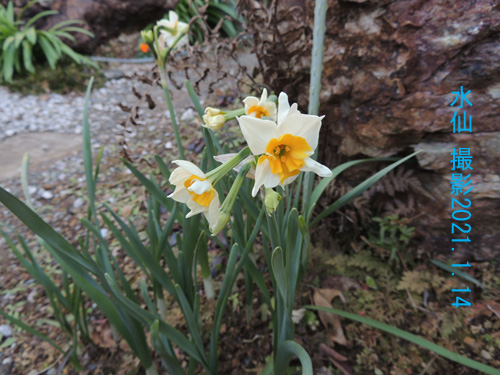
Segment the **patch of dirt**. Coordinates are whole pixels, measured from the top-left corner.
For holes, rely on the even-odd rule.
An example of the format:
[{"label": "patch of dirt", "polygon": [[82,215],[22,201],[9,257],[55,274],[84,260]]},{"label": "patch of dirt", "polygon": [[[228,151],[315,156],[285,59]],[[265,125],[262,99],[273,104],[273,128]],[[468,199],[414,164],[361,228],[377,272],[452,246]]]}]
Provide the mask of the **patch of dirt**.
[{"label": "patch of dirt", "polygon": [[2,167],[0,170],[0,182],[20,175],[21,166],[24,154],[29,152],[30,160],[30,165],[35,169],[45,163],[61,159],[71,155],[77,155],[81,150],[82,141],[80,135],[49,132],[19,133],[0,141],[0,164]]}]

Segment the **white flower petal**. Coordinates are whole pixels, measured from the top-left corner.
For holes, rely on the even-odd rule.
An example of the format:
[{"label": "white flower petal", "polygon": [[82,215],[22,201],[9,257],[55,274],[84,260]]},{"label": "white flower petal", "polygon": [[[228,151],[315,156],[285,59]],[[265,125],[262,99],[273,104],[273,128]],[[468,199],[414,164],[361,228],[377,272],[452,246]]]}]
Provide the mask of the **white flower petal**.
[{"label": "white flower petal", "polygon": [[237,118],[243,135],[250,149],[254,155],[259,155],[265,152],[266,147],[270,140],[276,137],[277,125],[272,121],[259,119],[248,116],[244,116]]},{"label": "white flower petal", "polygon": [[171,162],[176,164],[181,168],[185,170],[193,175],[204,178],[206,178],[206,176],[202,170],[200,169],[194,164],[190,162],[183,160],[175,160]]},{"label": "white flower petal", "polygon": [[282,184],[279,184],[283,187],[287,185],[292,183],[293,182],[299,177],[300,173],[299,174],[292,176],[284,180]]},{"label": "white flower petal", "polygon": [[192,197],[184,186],[177,186],[175,190],[172,194],[168,195],[168,198],[171,198],[178,202],[183,203],[185,203]]},{"label": "white flower petal", "polygon": [[245,105],[245,113],[247,113],[249,108],[250,108],[259,104],[259,100],[257,97],[251,96],[247,96],[243,101],[243,102]]},{"label": "white flower petal", "polygon": [[[179,21],[177,26],[177,30],[180,32],[187,32],[189,28],[188,24],[183,22]],[[187,39],[187,36],[186,37]]]},{"label": "white flower petal", "polygon": [[261,103],[265,103],[267,100],[268,95],[267,93],[267,89],[265,88],[264,87],[260,100]]},{"label": "white flower petal", "polygon": [[198,180],[195,180],[187,190],[191,191],[199,195],[200,195],[208,191],[212,188],[212,184],[208,181],[206,180],[202,181]]},{"label": "white flower petal", "polygon": [[255,183],[252,191],[252,195],[254,198],[257,194],[261,186],[263,185],[267,188],[273,188],[277,186],[280,182],[280,177],[276,174],[277,175],[272,174],[269,162],[266,158],[263,163],[257,165],[255,175]]},{"label": "white flower petal", "polygon": [[209,224],[209,227],[211,230],[217,225],[219,217],[220,200],[219,199],[217,191],[216,194],[209,206],[207,211],[205,212],[205,216]]},{"label": "white flower petal", "polygon": [[169,13],[169,18],[170,22],[171,22],[175,24],[175,22],[179,20],[177,13],[174,11],[170,10]]},{"label": "white flower petal", "polygon": [[306,164],[301,168],[301,171],[308,172],[313,172],[320,176],[321,177],[329,177],[332,175],[332,171],[327,167],[323,165],[309,157],[308,157],[304,159],[304,160]]},{"label": "white flower petal", "polygon": [[190,197],[186,203],[186,204],[191,211],[186,215],[187,218],[191,217],[197,214],[206,212],[207,211],[207,207],[202,206],[197,203]]},{"label": "white flower petal", "polygon": [[321,125],[321,121],[325,116],[320,117],[312,115],[308,115],[297,113],[292,114],[291,110],[284,123],[281,123],[277,131],[278,137],[284,134],[290,134],[304,138],[313,151],[317,148]]},{"label": "white flower petal", "polygon": [[167,31],[163,30],[160,30],[161,37],[159,38],[159,42],[160,46],[163,42],[163,48],[168,48],[173,45],[174,42],[176,38],[177,37],[173,35]]},{"label": "white flower petal", "polygon": [[274,102],[267,101],[263,106],[267,111],[269,115],[268,117],[269,117],[273,120],[271,121],[276,121],[277,113],[277,111],[276,106]]},{"label": "white flower petal", "polygon": [[[167,27],[165,28],[173,29],[174,27],[173,23],[170,20],[166,19],[161,19],[163,20],[159,20],[157,23],[158,26]],[[166,32],[166,30],[159,30],[162,32]]]},{"label": "white flower petal", "polygon": [[[238,154],[235,153],[227,153],[229,154],[225,154],[217,155],[213,157],[217,162],[224,163],[230,160],[236,155]],[[255,161],[254,155],[250,155],[232,169],[237,172],[239,172],[244,165],[250,162]],[[246,176],[247,177],[253,179],[255,178],[255,167],[251,166],[249,171]]]},{"label": "white flower petal", "polygon": [[282,124],[285,120],[287,118],[290,107],[287,94],[283,92],[281,92],[278,99],[278,125]]},{"label": "white flower petal", "polygon": [[182,168],[176,168],[171,174],[169,180],[170,183],[177,186],[178,185],[183,185],[186,180],[193,174],[189,172]]}]

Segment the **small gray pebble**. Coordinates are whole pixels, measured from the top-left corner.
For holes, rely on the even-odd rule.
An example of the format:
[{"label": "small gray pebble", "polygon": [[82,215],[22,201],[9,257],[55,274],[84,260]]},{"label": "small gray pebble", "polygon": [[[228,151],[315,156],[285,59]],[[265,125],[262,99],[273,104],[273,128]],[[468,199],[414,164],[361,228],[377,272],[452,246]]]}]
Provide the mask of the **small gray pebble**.
[{"label": "small gray pebble", "polygon": [[0,335],[2,335],[4,337],[10,337],[12,334],[12,329],[9,325],[5,324],[1,325],[0,326]]},{"label": "small gray pebble", "polygon": [[82,206],[85,202],[84,199],[80,198],[78,198],[74,200],[73,204],[73,208],[78,208]]}]

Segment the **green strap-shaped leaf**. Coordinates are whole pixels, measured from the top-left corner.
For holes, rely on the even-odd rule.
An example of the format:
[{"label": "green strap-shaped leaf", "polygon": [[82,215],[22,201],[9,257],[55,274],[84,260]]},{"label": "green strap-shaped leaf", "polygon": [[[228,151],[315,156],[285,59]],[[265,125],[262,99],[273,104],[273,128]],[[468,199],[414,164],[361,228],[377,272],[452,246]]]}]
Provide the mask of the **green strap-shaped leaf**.
[{"label": "green strap-shaped leaf", "polygon": [[62,353],[65,354],[65,352],[62,348],[49,338],[47,336],[36,330],[27,325],[20,320],[10,315],[9,315],[2,310],[0,308],[0,315],[4,318],[25,331],[35,336],[48,343]]},{"label": "green strap-shaped leaf", "polygon": [[14,68],[15,50],[14,46],[11,44],[5,51],[4,49],[3,58],[3,70],[2,74],[5,81],[10,82],[12,81],[12,79],[14,72]]},{"label": "green strap-shaped leaf", "polygon": [[51,69],[55,69],[56,63],[59,58],[59,54],[57,52],[53,47],[46,36],[46,33],[42,32],[40,32],[38,36],[38,38],[39,44],[42,49]]},{"label": "green strap-shaped leaf", "polygon": [[66,21],[62,21],[53,26],[49,31],[53,31],[67,26],[81,24],[85,24],[85,21],[81,20],[64,20]]},{"label": "green strap-shaped leaf", "polygon": [[423,338],[395,327],[372,319],[360,316],[356,314],[336,309],[319,306],[304,306],[304,308],[309,309],[323,311],[338,315],[348,319],[356,321],[381,330],[404,339],[410,342],[420,346],[450,360],[471,368],[478,370],[490,375],[500,375],[500,370],[494,368],[473,360],[444,348]]},{"label": "green strap-shaped leaf", "polygon": [[37,37],[35,28],[31,27],[26,30],[26,37],[31,44],[34,45],[36,44],[36,41]]},{"label": "green strap-shaped leaf", "polygon": [[[208,368],[207,363],[200,356],[195,346],[178,330],[164,321],[160,321],[159,330],[160,334],[165,336],[173,342],[175,342],[178,347],[195,359],[206,368]],[[105,275],[112,289],[114,296],[121,302],[122,306],[144,325],[151,326],[155,320],[157,320],[155,315],[143,309],[138,305],[131,301],[122,294],[118,286],[109,275]]]},{"label": "green strap-shaped leaf", "polygon": [[172,207],[173,201],[168,199],[164,192],[160,189],[143,174],[129,162],[123,158],[122,161],[127,167],[139,180],[149,193],[153,195],[153,197],[159,201],[164,207],[168,208]]},{"label": "green strap-shaped leaf", "polygon": [[32,73],[35,73],[35,69],[32,63],[32,46],[28,40],[23,40],[22,44],[23,50],[23,60],[24,66],[26,70]]},{"label": "green strap-shaped leaf", "polygon": [[283,251],[281,247],[277,247],[273,252],[272,257],[272,266],[273,272],[280,295],[281,294],[283,301],[287,301],[287,277],[285,269],[284,262]]},{"label": "green strap-shaped leaf", "polygon": [[287,340],[282,343],[278,349],[276,355],[274,365],[274,375],[282,374],[286,374],[288,369],[289,363],[293,356],[297,356],[301,362],[302,368],[302,375],[313,375],[313,369],[311,359],[310,357],[303,347],[293,341]]},{"label": "green strap-shaped leaf", "polygon": [[470,275],[451,266],[436,260],[431,260],[432,263],[439,267],[464,279],[473,283],[479,287],[483,289],[484,289],[484,285],[476,279]]},{"label": "green strap-shaped leaf", "polygon": [[51,16],[49,15],[54,15],[58,14],[58,12],[54,10],[48,10],[38,13],[33,17],[26,23],[25,28],[29,28],[31,26],[38,20],[44,17]]},{"label": "green strap-shaped leaf", "polygon": [[206,361],[204,350],[203,343],[201,336],[201,329],[198,323],[197,317],[189,303],[181,287],[177,284],[175,287],[177,292],[179,303],[185,318],[189,331],[200,356],[202,358]]},{"label": "green strap-shaped leaf", "polygon": [[325,210],[320,213],[311,223],[310,226],[314,226],[316,224],[322,219],[327,216],[331,214],[360,195],[378,181],[389,172],[404,162],[422,152],[419,150],[392,164],[386,167],[355,187],[346,194],[340,198],[331,205]]},{"label": "green strap-shaped leaf", "polygon": [[332,181],[340,174],[344,171],[353,166],[369,162],[394,161],[398,159],[392,158],[370,158],[368,159],[363,159],[351,161],[342,164],[332,169],[332,176],[324,178],[322,178],[314,189],[311,195],[310,201],[310,205],[309,209],[307,213],[307,218],[309,219],[311,215],[315,205],[325,190]]},{"label": "green strap-shaped leaf", "polygon": [[150,331],[150,335],[152,344],[154,348],[159,354],[167,370],[171,374],[186,374],[179,361],[175,354],[171,349],[164,337],[160,335],[160,324],[159,320],[155,320],[151,326]]},{"label": "green strap-shaped leaf", "polygon": [[248,254],[246,251],[241,257],[240,261],[237,266],[237,257],[239,252],[238,248],[238,244],[234,244],[230,252],[227,264],[226,271],[217,301],[214,317],[214,324],[210,341],[210,352],[209,361],[211,374],[213,375],[217,374],[217,362],[218,342],[219,334],[223,316],[232,288]]}]

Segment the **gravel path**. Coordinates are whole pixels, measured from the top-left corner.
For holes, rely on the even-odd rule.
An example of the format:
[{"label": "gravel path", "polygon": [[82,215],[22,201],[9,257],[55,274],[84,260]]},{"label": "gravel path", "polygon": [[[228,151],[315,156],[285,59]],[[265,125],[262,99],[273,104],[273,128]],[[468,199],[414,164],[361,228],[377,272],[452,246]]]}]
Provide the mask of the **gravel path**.
[{"label": "gravel path", "polygon": [[[29,188],[35,208],[43,213],[53,204],[52,212],[45,218],[53,225],[65,220],[64,216],[69,206],[75,212],[84,209],[84,195],[85,183],[82,151],[82,123],[85,94],[76,92],[63,95],[52,93],[41,95],[31,95],[23,96],[16,93],[10,93],[5,87],[0,87],[0,167],[0,185],[19,197],[23,197],[20,181],[20,168],[23,155],[28,151],[30,155]],[[148,109],[147,103],[139,103],[140,122],[147,125],[125,133],[125,140],[135,147],[142,139],[144,132],[154,132],[156,139],[152,141],[158,146],[173,148],[173,138],[161,89],[140,82],[136,79],[119,78],[106,81],[105,86],[92,90],[89,114],[93,150],[95,155],[101,146],[105,145],[103,161],[106,169],[113,173],[117,164],[123,170],[121,163],[117,159],[119,152],[118,139],[123,133],[120,123],[129,116],[119,108],[119,103],[131,107],[140,101],[131,90],[134,86],[139,93],[149,92],[157,104],[153,110]],[[123,64],[117,67],[127,76],[151,72],[153,64]],[[194,118],[194,112],[190,109],[186,109],[186,95],[176,94],[178,113],[179,118]],[[0,204],[0,223],[9,227],[19,227],[11,214]],[[5,248],[3,240],[0,238],[0,255]]]},{"label": "gravel path", "polygon": [[[0,130],[0,141],[16,134],[31,132],[51,132],[75,134],[81,134],[84,102],[84,93],[71,93],[64,95],[53,93],[41,95],[31,95],[23,96],[17,93],[10,93],[6,87],[0,87],[0,122],[2,126]],[[117,103],[125,103],[129,100],[135,98],[131,92],[132,85],[141,86],[137,82],[124,78],[107,80],[105,86],[93,91],[91,99],[90,119],[91,119],[93,133],[99,134],[101,130],[109,129],[119,123],[124,116]],[[135,65],[128,65],[122,64],[119,70],[128,75],[150,71],[153,64]]]}]

